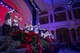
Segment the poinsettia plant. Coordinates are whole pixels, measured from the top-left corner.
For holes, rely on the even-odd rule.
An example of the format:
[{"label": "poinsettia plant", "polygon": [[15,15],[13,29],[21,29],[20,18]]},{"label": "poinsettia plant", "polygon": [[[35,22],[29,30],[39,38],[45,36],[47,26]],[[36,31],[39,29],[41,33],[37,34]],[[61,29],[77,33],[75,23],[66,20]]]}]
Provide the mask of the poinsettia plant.
[{"label": "poinsettia plant", "polygon": [[13,40],[17,41],[26,42],[25,38],[26,36],[25,37],[26,33],[22,30],[18,30],[18,31],[12,33],[12,36]]},{"label": "poinsettia plant", "polygon": [[51,45],[51,41],[48,40],[50,39],[43,39],[45,38],[38,36],[40,35],[33,32],[30,32],[26,33],[22,30],[20,30],[15,32],[14,31],[12,38],[13,36],[13,38],[16,42],[18,39],[21,43],[20,47],[23,48],[27,48],[28,52],[29,53],[43,53],[48,49],[49,50]]}]

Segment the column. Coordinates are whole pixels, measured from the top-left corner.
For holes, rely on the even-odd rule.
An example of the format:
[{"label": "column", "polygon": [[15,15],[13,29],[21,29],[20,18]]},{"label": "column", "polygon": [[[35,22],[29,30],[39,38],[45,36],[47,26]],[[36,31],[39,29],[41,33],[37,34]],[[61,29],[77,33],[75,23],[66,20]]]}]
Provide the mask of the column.
[{"label": "column", "polygon": [[68,22],[69,20],[68,13],[66,9],[66,16]]},{"label": "column", "polygon": [[36,21],[37,19],[36,24],[39,23],[39,11],[37,11],[36,16]]},{"label": "column", "polygon": [[57,42],[57,40],[56,29],[54,31],[54,37]]},{"label": "column", "polygon": [[72,8],[71,10],[72,20],[75,20],[74,14]]},{"label": "column", "polygon": [[53,23],[55,23],[55,22],[54,11],[52,15],[53,17]]}]

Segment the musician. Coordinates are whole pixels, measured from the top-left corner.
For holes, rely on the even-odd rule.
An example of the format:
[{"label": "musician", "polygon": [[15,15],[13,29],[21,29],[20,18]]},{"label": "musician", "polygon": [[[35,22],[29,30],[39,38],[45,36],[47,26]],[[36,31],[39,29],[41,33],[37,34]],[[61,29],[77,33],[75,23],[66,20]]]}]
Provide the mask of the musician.
[{"label": "musician", "polygon": [[27,34],[28,32],[28,24],[25,24],[24,30]]},{"label": "musician", "polygon": [[38,23],[38,24],[34,26],[34,32],[40,35],[41,35],[41,30],[40,23]]},{"label": "musician", "polygon": [[13,19],[12,24],[12,31],[14,32],[18,30],[20,30],[19,25],[19,21],[23,20],[17,16],[16,15]]},{"label": "musician", "polygon": [[33,24],[32,26],[32,22],[29,22],[28,26],[26,27],[28,27],[28,31],[33,32],[34,31],[33,27],[34,28]]},{"label": "musician", "polygon": [[10,10],[10,12],[9,10],[5,17],[5,22],[3,23],[2,30],[2,35],[4,35],[4,39],[1,41],[4,41],[0,44],[2,44],[0,48],[0,51],[4,49],[4,52],[7,53],[12,53],[12,49],[13,50],[21,43],[18,41],[14,41],[11,36],[10,34],[11,32],[12,23],[11,14],[12,14],[14,10]]},{"label": "musician", "polygon": [[8,35],[9,35],[12,24],[11,14],[12,14],[14,10],[10,11],[9,10],[5,17],[5,20],[2,27],[2,35],[5,35],[3,36]]}]

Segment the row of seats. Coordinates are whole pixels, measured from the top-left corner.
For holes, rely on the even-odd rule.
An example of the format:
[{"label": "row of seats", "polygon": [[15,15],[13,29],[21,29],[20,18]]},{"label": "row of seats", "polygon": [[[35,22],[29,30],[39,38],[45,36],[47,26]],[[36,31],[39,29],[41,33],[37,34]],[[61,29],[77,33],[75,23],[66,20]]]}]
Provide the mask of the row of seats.
[{"label": "row of seats", "polygon": [[[22,49],[17,49],[12,52],[13,53],[26,53],[26,48],[20,48]],[[0,48],[2,44],[1,43],[5,40],[5,36],[2,36],[1,27],[0,28]],[[6,53],[4,52],[0,52],[1,53]]]}]

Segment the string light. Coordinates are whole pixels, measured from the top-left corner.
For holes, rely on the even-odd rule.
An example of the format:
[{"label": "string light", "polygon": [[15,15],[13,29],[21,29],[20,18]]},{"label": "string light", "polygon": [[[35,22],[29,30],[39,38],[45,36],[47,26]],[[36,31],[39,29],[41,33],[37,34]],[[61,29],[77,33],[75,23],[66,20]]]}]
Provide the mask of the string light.
[{"label": "string light", "polygon": [[4,7],[6,5],[1,5]]},{"label": "string light", "polygon": [[36,6],[33,2],[32,4],[36,9]]},{"label": "string light", "polygon": [[13,10],[11,8],[8,10]]},{"label": "string light", "polygon": [[8,6],[5,7],[8,8]]},{"label": "string light", "polygon": [[12,8],[9,8],[6,4],[5,6],[3,2],[0,2],[0,3],[4,8],[4,5],[7,9],[12,10]]},{"label": "string light", "polygon": [[1,1],[0,4],[3,4]]},{"label": "string light", "polygon": [[71,0],[69,1],[72,2]]},{"label": "string light", "polygon": [[35,2],[32,3],[33,7],[37,10],[40,10],[37,6]]},{"label": "string light", "polygon": [[37,10],[38,10],[38,8],[34,8]]},{"label": "string light", "polygon": [[69,8],[71,4],[72,4],[73,0],[70,0],[68,6]]},{"label": "string light", "polygon": [[8,8],[9,10],[9,7]]},{"label": "string light", "polygon": [[34,5],[34,3],[31,4]]},{"label": "string light", "polygon": [[35,7],[37,5],[32,5]]}]

